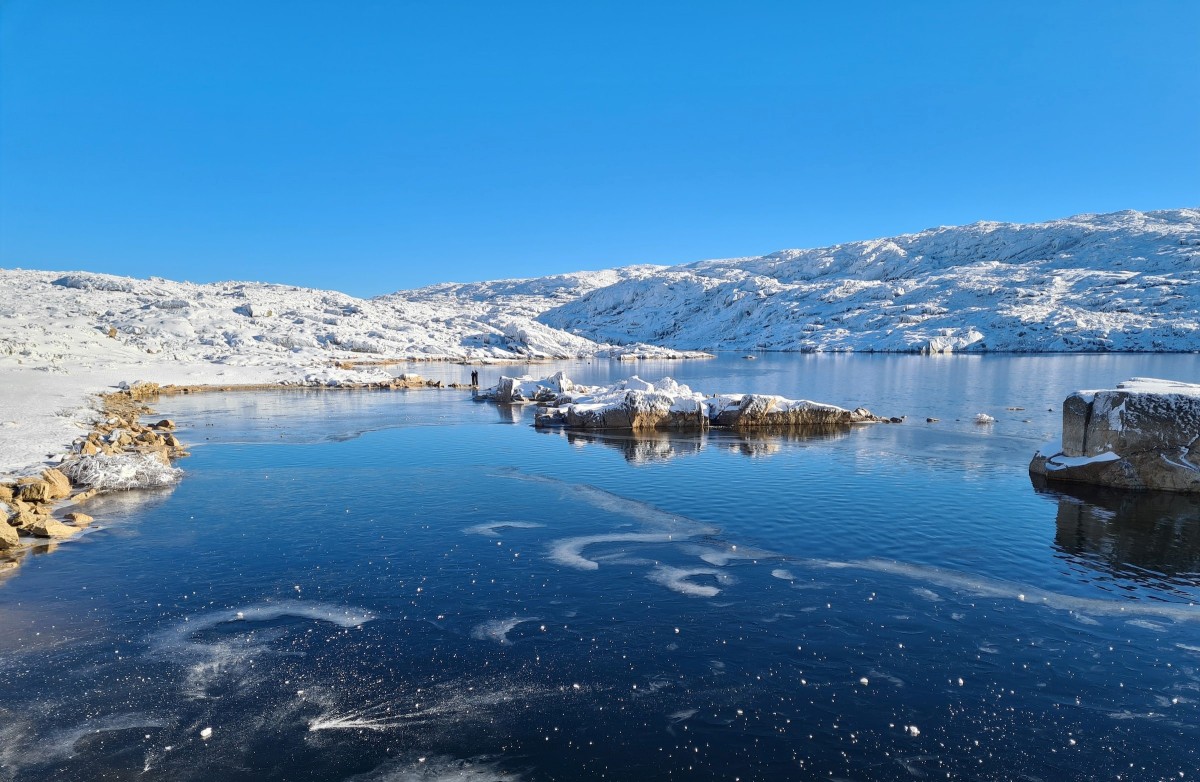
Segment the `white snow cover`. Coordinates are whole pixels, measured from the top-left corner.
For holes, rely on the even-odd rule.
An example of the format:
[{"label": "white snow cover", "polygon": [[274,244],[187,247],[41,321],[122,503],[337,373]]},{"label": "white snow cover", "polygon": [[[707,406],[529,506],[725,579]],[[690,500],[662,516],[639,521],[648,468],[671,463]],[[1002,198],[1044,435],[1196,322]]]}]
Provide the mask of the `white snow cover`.
[{"label": "white snow cover", "polygon": [[641,266],[536,279],[439,286],[394,295],[391,299],[425,304],[450,303],[478,311],[499,305],[596,341],[622,343],[638,341],[689,349],[940,352],[948,350],[1042,352],[1103,351],[1190,351],[1200,347],[1200,209],[1084,215],[1035,224],[984,222],[810,250],[786,250],[759,257],[704,261],[675,267]]}]

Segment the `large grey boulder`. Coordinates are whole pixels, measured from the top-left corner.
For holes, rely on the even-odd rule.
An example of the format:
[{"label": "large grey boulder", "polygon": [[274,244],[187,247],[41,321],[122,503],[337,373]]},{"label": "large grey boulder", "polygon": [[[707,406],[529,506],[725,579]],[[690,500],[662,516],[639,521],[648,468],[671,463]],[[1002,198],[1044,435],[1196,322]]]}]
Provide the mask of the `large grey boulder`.
[{"label": "large grey boulder", "polygon": [[1031,473],[1051,481],[1078,482],[1132,489],[1150,489],[1183,492],[1200,492],[1200,385],[1135,377],[1110,390],[1076,392],[1067,397],[1063,406],[1063,432],[1061,444],[1052,443],[1039,449],[1029,467]]}]

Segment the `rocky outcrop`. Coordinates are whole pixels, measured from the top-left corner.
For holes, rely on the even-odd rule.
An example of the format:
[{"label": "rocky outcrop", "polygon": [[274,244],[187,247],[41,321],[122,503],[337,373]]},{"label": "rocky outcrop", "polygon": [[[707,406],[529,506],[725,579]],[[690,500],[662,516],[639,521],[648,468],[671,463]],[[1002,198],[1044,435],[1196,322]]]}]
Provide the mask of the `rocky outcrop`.
[{"label": "rocky outcrop", "polygon": [[1039,449],[1030,464],[1030,472],[1047,480],[1087,483],[1129,489],[1146,489],[1200,493],[1200,386],[1172,381],[1136,378],[1109,390],[1076,392],[1067,397],[1063,406],[1063,431],[1061,443],[1052,443]]},{"label": "rocky outcrop", "polygon": [[20,543],[19,535],[16,529],[9,524],[7,520],[0,520],[0,551],[2,551],[17,547]]},{"label": "rocky outcrop", "polygon": [[62,539],[71,537],[81,532],[81,528],[67,525],[51,517],[38,517],[26,530],[35,537],[54,539]]},{"label": "rocky outcrop", "polygon": [[546,378],[536,379],[528,375],[517,377],[502,376],[496,385],[476,392],[475,399],[482,401],[490,401],[502,404],[523,404],[528,403],[551,404],[561,404],[579,395],[592,392],[598,389],[576,384],[560,371]]},{"label": "rocky outcrop", "polygon": [[744,394],[706,396],[668,377],[652,383],[633,376],[607,388],[593,389],[575,386],[572,391],[547,396],[548,409],[534,418],[537,427],[563,427],[574,430],[673,431],[702,431],[712,428],[738,429],[826,427],[885,421],[862,408],[851,411],[836,406],[802,400],[792,400],[776,395]]},{"label": "rocky outcrop", "polygon": [[732,397],[717,397],[725,405],[716,409],[710,417],[712,425],[737,429],[757,427],[824,427],[882,421],[863,407],[851,411],[832,405],[806,401],[795,401],[772,395],[749,394]]}]

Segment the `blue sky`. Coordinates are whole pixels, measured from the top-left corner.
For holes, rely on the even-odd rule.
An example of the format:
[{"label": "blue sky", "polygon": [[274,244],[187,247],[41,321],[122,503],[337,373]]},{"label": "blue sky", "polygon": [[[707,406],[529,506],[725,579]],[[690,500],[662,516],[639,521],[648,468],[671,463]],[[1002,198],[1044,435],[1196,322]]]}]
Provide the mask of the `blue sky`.
[{"label": "blue sky", "polygon": [[984,219],[1027,221],[1091,212],[1200,205],[1200,2],[595,2],[160,2],[5,0],[0,5],[0,266],[93,271],[191,280],[254,279],[372,294],[427,284],[744,255],[868,238]]}]

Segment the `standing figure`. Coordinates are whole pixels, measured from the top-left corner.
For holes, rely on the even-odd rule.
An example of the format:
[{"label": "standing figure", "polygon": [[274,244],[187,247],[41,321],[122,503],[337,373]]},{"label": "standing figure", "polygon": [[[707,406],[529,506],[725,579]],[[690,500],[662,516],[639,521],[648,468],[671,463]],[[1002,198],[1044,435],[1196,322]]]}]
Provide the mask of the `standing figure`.
[{"label": "standing figure", "polygon": [[471,376],[471,383],[472,387],[478,387],[478,371],[472,369]]}]

